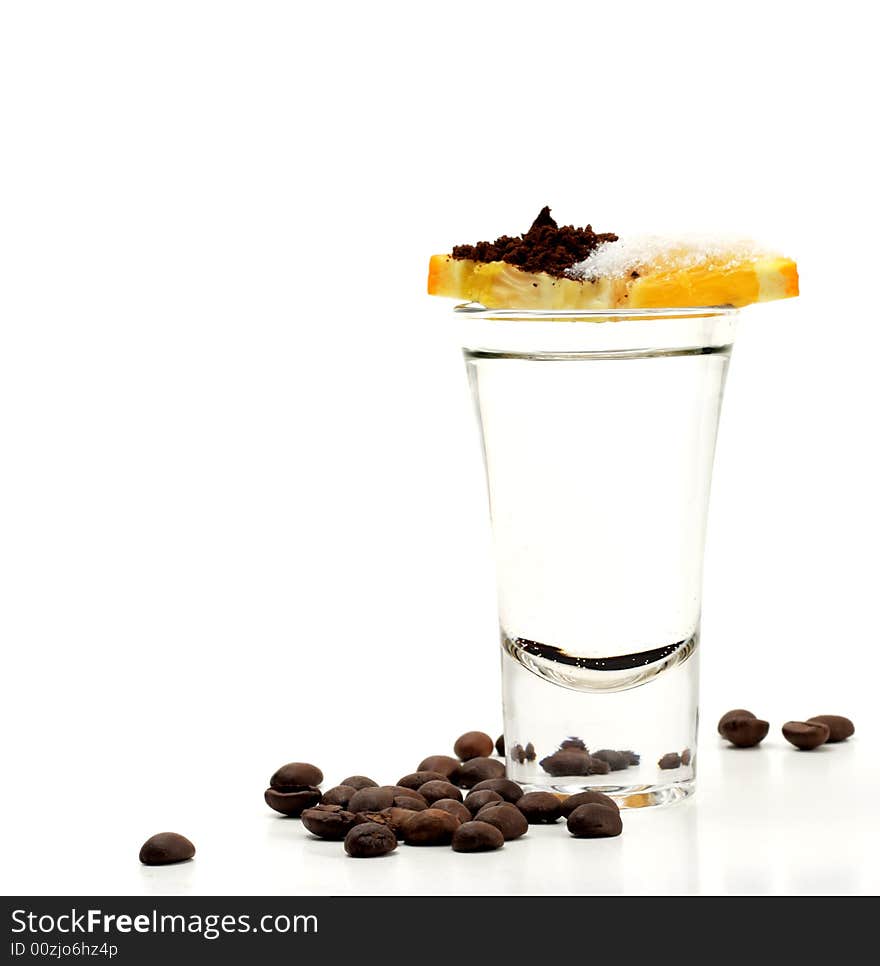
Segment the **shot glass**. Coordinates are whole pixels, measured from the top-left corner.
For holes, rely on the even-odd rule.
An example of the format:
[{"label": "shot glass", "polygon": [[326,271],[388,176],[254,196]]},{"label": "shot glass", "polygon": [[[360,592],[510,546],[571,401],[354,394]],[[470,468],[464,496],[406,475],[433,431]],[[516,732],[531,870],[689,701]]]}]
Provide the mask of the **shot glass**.
[{"label": "shot glass", "polygon": [[662,804],[688,797],[695,789],[702,566],[710,482],[722,396],[735,333],[736,312],[725,308],[594,312],[523,312],[491,310],[471,304],[457,307],[467,369],[482,436],[496,564],[508,776],[528,788],[573,793],[588,789],[601,790],[628,808]]}]

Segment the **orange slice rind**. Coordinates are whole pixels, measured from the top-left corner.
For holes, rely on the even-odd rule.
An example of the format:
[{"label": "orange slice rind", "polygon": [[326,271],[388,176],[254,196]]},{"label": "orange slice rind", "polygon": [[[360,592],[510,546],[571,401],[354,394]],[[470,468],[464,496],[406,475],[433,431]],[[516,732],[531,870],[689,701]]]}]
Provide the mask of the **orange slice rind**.
[{"label": "orange slice rind", "polygon": [[681,265],[674,261],[641,267],[637,273],[586,278],[558,278],[542,272],[529,273],[503,262],[480,262],[440,254],[430,257],[427,293],[480,303],[490,309],[557,310],[594,310],[632,308],[677,308],[731,306],[735,307],[797,296],[799,291],[797,266],[793,260],[777,255],[763,254],[719,264],[717,260]]}]

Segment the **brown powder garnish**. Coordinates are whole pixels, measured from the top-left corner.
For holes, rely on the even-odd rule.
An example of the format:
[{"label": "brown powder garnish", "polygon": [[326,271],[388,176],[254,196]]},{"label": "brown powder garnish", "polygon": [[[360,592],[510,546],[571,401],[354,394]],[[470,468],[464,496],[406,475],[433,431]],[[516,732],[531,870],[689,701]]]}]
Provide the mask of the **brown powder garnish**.
[{"label": "brown powder garnish", "polygon": [[472,245],[458,245],[452,248],[452,258],[488,262],[501,261],[515,266],[526,272],[543,272],[562,279],[573,265],[585,259],[602,243],[616,241],[618,236],[612,233],[596,234],[589,224],[584,228],[569,226],[559,227],[551,216],[549,207],[544,206],[527,233],[517,237],[501,236],[493,242],[482,241]]}]

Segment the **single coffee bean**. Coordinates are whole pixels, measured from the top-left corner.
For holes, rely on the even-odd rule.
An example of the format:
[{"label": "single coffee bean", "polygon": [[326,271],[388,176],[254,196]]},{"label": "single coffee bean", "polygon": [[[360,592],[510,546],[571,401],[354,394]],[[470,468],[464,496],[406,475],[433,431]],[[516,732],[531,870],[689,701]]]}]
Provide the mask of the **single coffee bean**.
[{"label": "single coffee bean", "polygon": [[546,773],[554,777],[569,776],[584,776],[590,773],[591,757],[583,751],[578,749],[564,749],[556,752],[540,761],[540,765]]},{"label": "single coffee bean", "polygon": [[185,861],[191,859],[194,855],[196,850],[192,842],[180,834],[171,832],[164,832],[151,836],[142,846],[139,853],[139,859],[142,864],[153,866],[166,865]]},{"label": "single coffee bean", "polygon": [[525,747],[524,752],[525,760],[529,762],[535,761],[536,757],[536,753],[534,745],[530,742],[528,742]]},{"label": "single coffee bean", "polygon": [[390,789],[394,797],[404,797],[420,799],[427,806],[428,802],[419,791],[400,786],[380,786],[384,789]]},{"label": "single coffee bean", "polygon": [[471,853],[496,850],[504,845],[504,836],[498,828],[488,823],[480,821],[468,821],[457,828],[453,834],[452,841],[452,849],[457,852]]},{"label": "single coffee bean", "polygon": [[264,800],[269,807],[282,814],[291,817],[298,817],[305,809],[314,807],[320,803],[322,795],[318,788],[307,788],[296,791],[282,792],[270,787],[264,794]]},{"label": "single coffee bean", "polygon": [[359,815],[335,805],[321,805],[303,811],[301,817],[302,823],[309,832],[323,839],[340,840],[344,839],[351,828],[363,821]]},{"label": "single coffee bean", "polygon": [[475,820],[488,823],[495,826],[501,831],[506,842],[521,837],[528,829],[528,823],[525,817],[517,807],[509,803],[492,803],[483,807],[475,816]]},{"label": "single coffee bean", "polygon": [[311,764],[299,762],[292,762],[282,766],[272,776],[269,783],[272,788],[278,791],[297,791],[306,787],[319,786],[323,780],[323,774],[321,769]]},{"label": "single coffee bean", "polygon": [[802,750],[811,750],[825,743],[828,739],[830,732],[828,725],[820,722],[805,722],[789,721],[782,726],[783,736],[793,745]]},{"label": "single coffee bean", "polygon": [[744,709],[734,709],[725,713],[719,720],[717,727],[718,733],[724,736],[724,730],[728,722],[736,718],[757,718],[752,712]]},{"label": "single coffee bean", "polygon": [[367,787],[357,790],[348,802],[348,809],[354,812],[379,811],[392,806],[395,793],[391,786],[385,787]]},{"label": "single coffee bean", "polygon": [[689,766],[691,762],[692,758],[692,753],[690,748],[685,748],[681,753],[681,764],[684,766]]},{"label": "single coffee bean", "polygon": [[341,785],[330,789],[324,793],[321,799],[321,804],[330,804],[340,806],[344,808],[348,806],[351,798],[357,789],[351,786]]},{"label": "single coffee bean", "polygon": [[829,736],[827,740],[830,743],[841,742],[854,734],[854,726],[851,720],[845,717],[834,715],[819,715],[807,719],[809,723],[816,723],[825,724],[829,729]]},{"label": "single coffee bean", "polygon": [[610,764],[605,760],[592,755],[588,755],[589,762],[587,775],[601,775],[608,774],[611,770]]},{"label": "single coffee bean", "polygon": [[769,730],[769,722],[750,716],[741,716],[728,718],[723,727],[722,736],[737,747],[743,748],[756,746],[765,738]]},{"label": "single coffee bean", "polygon": [[505,741],[503,733],[496,739],[495,744],[495,748],[498,755],[503,758],[505,755]]},{"label": "single coffee bean", "polygon": [[430,781],[422,785],[419,789],[419,794],[430,804],[436,801],[449,798],[461,800],[462,794],[458,787],[448,781],[443,780],[439,781]]},{"label": "single coffee bean", "polygon": [[640,755],[637,754],[630,750],[624,750],[620,752],[626,759],[629,766],[638,766],[640,763]]},{"label": "single coffee bean", "polygon": [[344,845],[345,851],[352,857],[358,858],[367,857],[376,857],[388,854],[397,847],[397,839],[394,833],[388,826],[373,822],[365,822],[350,829],[345,838]]},{"label": "single coffee bean", "polygon": [[559,745],[560,749],[565,750],[576,749],[584,752],[588,751],[587,747],[581,738],[573,736],[565,739]]},{"label": "single coffee bean", "polygon": [[623,753],[618,751],[607,749],[602,749],[591,753],[592,758],[601,760],[606,762],[609,766],[610,771],[616,771],[625,770],[629,765],[629,758]]},{"label": "single coffee bean", "polygon": [[445,811],[452,815],[462,823],[472,820],[472,814],[468,808],[460,801],[453,799],[443,799],[436,802],[432,803],[431,808]]},{"label": "single coffee bean", "polygon": [[463,734],[457,739],[454,745],[454,752],[463,761],[475,758],[491,756],[494,748],[494,743],[488,734],[478,731],[471,731]]},{"label": "single coffee bean", "polygon": [[421,796],[408,796],[398,795],[393,798],[393,803],[392,807],[413,811],[421,811],[426,809],[428,805],[425,799]]},{"label": "single coffee bean", "polygon": [[358,813],[358,819],[362,822],[367,821],[385,825],[390,828],[398,838],[402,838],[402,826],[416,811],[392,806],[384,810]]},{"label": "single coffee bean", "polygon": [[430,781],[448,781],[448,776],[438,772],[428,771],[418,771],[404,776],[397,782],[397,786],[417,790],[423,785]]},{"label": "single coffee bean", "polygon": [[449,844],[455,831],[461,824],[457,818],[449,812],[441,809],[430,808],[424,811],[419,812],[407,820],[402,830],[404,840],[408,845],[424,846]]},{"label": "single coffee bean", "polygon": [[497,759],[486,757],[476,757],[460,764],[452,779],[461,788],[469,789],[480,782],[489,779],[505,777],[505,764]]},{"label": "single coffee bean", "polygon": [[475,815],[480,809],[491,802],[500,802],[504,801],[503,797],[497,792],[489,789],[484,789],[476,791],[472,791],[466,796],[464,804],[469,810],[471,815]]},{"label": "single coffee bean", "polygon": [[413,810],[394,806],[384,810],[380,813],[383,817],[384,824],[387,824],[397,836],[398,838],[402,838],[402,830],[405,823],[414,815],[423,809]]},{"label": "single coffee bean", "polygon": [[482,781],[473,786],[472,792],[487,790],[495,791],[506,801],[510,803],[515,803],[523,794],[523,789],[515,782],[506,778],[497,778]]},{"label": "single coffee bean", "polygon": [[517,802],[516,806],[523,814],[529,824],[551,824],[557,822],[562,813],[561,802],[557,796],[549,792],[540,791],[526,792]]},{"label": "single coffee bean", "polygon": [[619,810],[610,808],[599,804],[587,804],[579,806],[572,811],[568,818],[567,823],[568,830],[574,837],[583,838],[612,837],[622,833],[622,820]]},{"label": "single coffee bean", "polygon": [[567,819],[575,809],[582,805],[589,804],[596,804],[615,809],[619,811],[619,807],[615,801],[610,797],[600,792],[589,790],[569,796],[561,802],[561,807],[562,815]]},{"label": "single coffee bean", "polygon": [[669,770],[678,768],[681,764],[681,756],[677,753],[665,753],[657,763],[659,768],[663,770]]},{"label": "single coffee bean", "polygon": [[352,787],[358,790],[371,787],[378,787],[378,783],[367,777],[354,775],[347,778],[340,782],[340,785]]},{"label": "single coffee bean", "polygon": [[460,762],[456,759],[446,755],[435,755],[425,758],[419,765],[417,771],[428,771],[438,773],[448,780],[458,769]]}]

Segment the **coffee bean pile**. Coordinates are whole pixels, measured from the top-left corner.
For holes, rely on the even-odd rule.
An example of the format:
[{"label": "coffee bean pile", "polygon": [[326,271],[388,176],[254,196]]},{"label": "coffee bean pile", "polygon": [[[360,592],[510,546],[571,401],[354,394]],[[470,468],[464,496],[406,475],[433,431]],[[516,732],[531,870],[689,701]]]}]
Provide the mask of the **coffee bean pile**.
[{"label": "coffee bean pile", "polygon": [[[615,837],[622,833],[622,820],[617,802],[601,792],[590,790],[567,796],[543,791],[527,792],[507,777],[504,762],[491,756],[493,749],[502,757],[506,748],[503,734],[494,743],[487,733],[472,731],[461,735],[453,745],[456,756],[430,755],[395,784],[381,786],[368,776],[352,775],[322,793],[323,771],[311,763],[290,762],[273,773],[263,798],[271,808],[287,817],[299,817],[308,832],[321,839],[343,841],[347,855],[358,858],[377,857],[393,852],[400,841],[412,846],[450,846],[454,852],[491,852],[526,833],[530,824],[556,824],[563,818],[573,838]],[[583,740],[571,735],[539,763],[552,776],[602,775],[640,764],[638,753],[606,749],[590,752]],[[812,750],[824,744],[843,742],[854,734],[853,721],[840,715],[817,715],[802,721],[786,721],[781,730],[786,740],[800,750]],[[757,747],[769,732],[769,723],[743,708],[726,712],[718,722],[718,733],[737,748]],[[195,855],[194,843],[178,833],[166,832],[152,836],[142,846],[138,857],[144,865],[157,866],[187,861]],[[692,764],[692,750],[663,754],[657,766],[664,770]],[[519,763],[537,759],[533,744],[513,746],[511,756]]]},{"label": "coffee bean pile", "polygon": [[[845,717],[836,715],[818,715],[803,721],[789,721],[782,725],[781,731],[786,740],[800,750],[812,750],[826,743],[842,742],[854,734],[854,726],[851,720]],[[734,709],[724,714],[718,722],[718,733],[736,747],[755,747],[765,738],[769,731],[769,722],[757,718],[752,712],[742,709]]]},{"label": "coffee bean pile", "polygon": [[[457,756],[433,755],[422,760],[415,771],[402,776],[395,785],[381,785],[366,776],[353,776],[321,793],[323,774],[316,766],[301,762],[289,763],[276,770],[265,793],[266,804],[287,817],[298,817],[311,835],[330,841],[342,841],[349,857],[370,858],[390,854],[400,842],[413,847],[449,846],[457,853],[491,852],[527,833],[530,824],[555,824],[564,818],[573,838],[615,837],[623,831],[618,806],[610,797],[592,791],[568,797],[541,791],[525,793],[517,783],[507,778],[504,763],[491,755],[493,751],[504,747],[503,736],[495,742],[484,732],[472,731],[461,735],[453,745]],[[585,747],[572,746],[556,752],[588,756]]]},{"label": "coffee bean pile", "polygon": [[606,749],[590,752],[583,740],[575,736],[570,736],[562,741],[554,753],[542,759],[539,764],[546,773],[554,777],[573,776],[606,775],[610,772],[620,771],[640,763],[640,756],[631,750],[622,751]]}]

